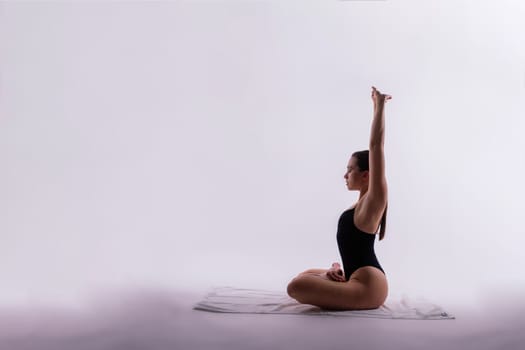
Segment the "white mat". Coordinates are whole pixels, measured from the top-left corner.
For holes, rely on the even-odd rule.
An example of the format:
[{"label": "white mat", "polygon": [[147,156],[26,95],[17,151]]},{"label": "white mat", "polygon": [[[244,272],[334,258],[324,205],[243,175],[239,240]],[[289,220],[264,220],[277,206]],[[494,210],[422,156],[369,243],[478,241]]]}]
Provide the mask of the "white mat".
[{"label": "white mat", "polygon": [[299,303],[284,292],[228,287],[214,287],[202,300],[194,305],[193,309],[207,311],[225,313],[260,313],[283,314],[321,315],[397,319],[455,319],[455,317],[446,312],[441,307],[421,298],[417,299],[410,298],[405,295],[398,298],[387,298],[386,303],[377,309],[369,310],[335,311],[325,310],[313,305]]}]

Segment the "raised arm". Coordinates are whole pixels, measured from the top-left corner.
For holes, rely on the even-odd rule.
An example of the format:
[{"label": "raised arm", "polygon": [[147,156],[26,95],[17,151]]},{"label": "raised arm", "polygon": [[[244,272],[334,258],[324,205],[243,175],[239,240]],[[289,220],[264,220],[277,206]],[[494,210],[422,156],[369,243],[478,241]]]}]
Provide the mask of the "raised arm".
[{"label": "raised arm", "polygon": [[372,87],[372,98],[374,102],[374,111],[371,132],[369,150],[369,171],[370,181],[368,190],[370,199],[380,205],[386,202],[387,198],[387,185],[385,175],[384,142],[384,131],[385,127],[384,114],[384,109],[386,101],[392,98],[390,95],[382,94],[374,87]]}]

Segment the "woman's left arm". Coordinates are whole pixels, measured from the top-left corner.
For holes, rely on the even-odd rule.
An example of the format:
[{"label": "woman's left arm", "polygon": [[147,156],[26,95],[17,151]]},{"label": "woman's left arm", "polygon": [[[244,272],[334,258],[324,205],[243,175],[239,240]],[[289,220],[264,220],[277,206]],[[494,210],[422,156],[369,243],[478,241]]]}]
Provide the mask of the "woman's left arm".
[{"label": "woman's left arm", "polygon": [[392,98],[390,95],[382,94],[374,87],[372,87],[372,98],[374,102],[374,111],[371,132],[369,150],[369,168],[370,182],[368,191],[375,202],[381,202],[386,201],[387,193],[387,187],[385,173],[384,144],[385,125],[384,114],[384,110],[386,101]]}]

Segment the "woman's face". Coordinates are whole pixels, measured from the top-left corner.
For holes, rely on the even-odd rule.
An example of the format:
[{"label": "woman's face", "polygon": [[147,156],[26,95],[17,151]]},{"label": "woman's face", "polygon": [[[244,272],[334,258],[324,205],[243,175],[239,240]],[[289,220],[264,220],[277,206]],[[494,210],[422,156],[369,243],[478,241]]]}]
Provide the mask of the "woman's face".
[{"label": "woman's face", "polygon": [[347,188],[350,190],[355,189],[359,190],[361,185],[361,181],[362,173],[359,169],[357,165],[357,160],[355,157],[351,157],[347,165],[347,170],[344,176]]}]

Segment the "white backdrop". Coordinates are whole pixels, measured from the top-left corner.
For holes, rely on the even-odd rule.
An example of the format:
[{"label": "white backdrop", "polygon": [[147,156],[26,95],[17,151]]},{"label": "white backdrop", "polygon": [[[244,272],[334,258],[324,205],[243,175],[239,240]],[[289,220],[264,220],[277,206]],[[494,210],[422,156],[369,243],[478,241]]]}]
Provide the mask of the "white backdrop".
[{"label": "white backdrop", "polygon": [[323,267],[340,260],[335,239],[338,216],[356,201],[358,193],[346,191],[343,176],[351,152],[367,149],[372,115],[371,85],[394,97],[386,106],[385,147],[389,201],[386,237],[376,244],[376,253],[389,278],[390,292],[471,301],[489,291],[516,291],[525,286],[523,218],[525,126],[525,3],[516,1],[233,1],[0,3],[0,275],[2,279],[1,305],[53,301],[67,302],[100,288],[166,288],[202,291],[217,285],[284,290],[289,280],[306,268]]}]

